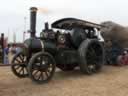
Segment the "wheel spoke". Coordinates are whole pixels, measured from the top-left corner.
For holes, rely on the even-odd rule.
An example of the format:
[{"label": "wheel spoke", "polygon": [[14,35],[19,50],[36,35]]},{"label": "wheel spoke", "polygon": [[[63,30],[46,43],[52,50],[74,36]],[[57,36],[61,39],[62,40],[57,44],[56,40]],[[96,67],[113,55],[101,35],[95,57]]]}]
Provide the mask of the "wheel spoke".
[{"label": "wheel spoke", "polygon": [[21,70],[20,68],[19,72],[20,74],[23,70],[23,67],[21,67]]},{"label": "wheel spoke", "polygon": [[42,71],[41,74],[41,79],[44,80],[44,76]]},{"label": "wheel spoke", "polygon": [[24,69],[26,68],[23,68],[23,75],[25,73]]},{"label": "wheel spoke", "polygon": [[42,76],[41,71],[37,80],[40,80],[41,76]]},{"label": "wheel spoke", "polygon": [[16,70],[20,68],[20,66],[15,66],[15,68]]},{"label": "wheel spoke", "polygon": [[24,60],[22,55],[19,56],[20,60],[22,60],[23,63]]},{"label": "wheel spoke", "polygon": [[14,59],[19,63],[21,63],[21,60],[20,62],[18,58]]},{"label": "wheel spoke", "polygon": [[27,68],[24,68],[26,73],[28,72]]},{"label": "wheel spoke", "polygon": [[36,70],[35,74],[33,70],[34,75],[33,73],[34,76],[40,71]]},{"label": "wheel spoke", "polygon": [[46,70],[45,74],[48,79],[49,76],[47,72]]}]

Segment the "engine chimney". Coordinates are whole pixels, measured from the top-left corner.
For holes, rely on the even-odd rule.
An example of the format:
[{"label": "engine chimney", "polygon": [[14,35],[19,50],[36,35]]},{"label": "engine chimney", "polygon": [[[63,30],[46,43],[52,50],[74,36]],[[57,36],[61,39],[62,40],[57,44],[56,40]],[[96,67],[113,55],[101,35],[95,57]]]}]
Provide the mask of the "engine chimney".
[{"label": "engine chimney", "polygon": [[30,35],[31,37],[35,37],[36,29],[36,18],[37,10],[39,10],[35,7],[31,7],[30,10]]},{"label": "engine chimney", "polygon": [[45,30],[49,30],[49,26],[48,22],[45,22]]}]

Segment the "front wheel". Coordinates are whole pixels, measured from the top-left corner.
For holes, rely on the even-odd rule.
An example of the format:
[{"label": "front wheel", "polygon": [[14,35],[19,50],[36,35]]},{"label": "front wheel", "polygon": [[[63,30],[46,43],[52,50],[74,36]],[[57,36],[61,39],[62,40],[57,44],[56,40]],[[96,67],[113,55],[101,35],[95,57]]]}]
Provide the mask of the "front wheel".
[{"label": "front wheel", "polygon": [[29,78],[30,76],[31,80],[35,82],[40,84],[42,83],[46,83],[51,80],[52,77],[55,71],[56,65],[55,61],[53,57],[53,56],[48,53],[44,52],[40,52],[38,53],[37,53],[31,58],[29,63],[28,66]]},{"label": "front wheel", "polygon": [[16,76],[20,78],[24,78],[28,76],[27,63],[27,58],[23,52],[20,52],[16,54],[13,58],[12,62],[10,63],[12,63],[11,66],[12,71]]}]

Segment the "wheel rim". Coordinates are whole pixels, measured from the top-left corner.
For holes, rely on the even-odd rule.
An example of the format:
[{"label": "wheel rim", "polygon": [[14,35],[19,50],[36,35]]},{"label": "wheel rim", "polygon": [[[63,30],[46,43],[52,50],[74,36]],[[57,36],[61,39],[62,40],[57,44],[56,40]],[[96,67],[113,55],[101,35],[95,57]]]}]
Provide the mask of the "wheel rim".
[{"label": "wheel rim", "polygon": [[100,69],[101,65],[101,64],[103,57],[102,53],[103,53],[101,46],[98,44],[91,44],[88,48],[88,50],[86,54],[86,58],[85,58],[87,61],[87,72],[91,74],[91,73],[95,73],[96,72]]},{"label": "wheel rim", "polygon": [[27,66],[27,62],[26,57],[24,54],[20,53],[17,55],[16,54],[16,58],[15,56],[12,62],[12,67],[11,65],[13,73],[18,77],[23,78],[27,77],[28,75],[27,67],[25,66]]},{"label": "wheel rim", "polygon": [[32,67],[30,73],[32,77],[32,79],[38,83],[43,83],[47,82],[51,79],[53,74],[55,70],[55,65],[53,64],[55,64],[53,60],[52,60],[50,56],[44,54],[42,55],[41,55],[36,58],[35,59],[32,65]]}]

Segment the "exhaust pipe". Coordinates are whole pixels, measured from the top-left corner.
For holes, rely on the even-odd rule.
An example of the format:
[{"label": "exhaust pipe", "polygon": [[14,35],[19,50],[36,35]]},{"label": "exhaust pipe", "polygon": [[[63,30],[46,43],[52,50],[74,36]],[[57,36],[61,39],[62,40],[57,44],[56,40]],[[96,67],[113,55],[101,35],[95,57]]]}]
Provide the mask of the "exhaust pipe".
[{"label": "exhaust pipe", "polygon": [[30,10],[30,37],[35,37],[36,29],[36,18],[37,10],[39,10],[35,7],[31,7]]},{"label": "exhaust pipe", "polygon": [[49,30],[49,26],[48,22],[45,22],[45,30]]}]

